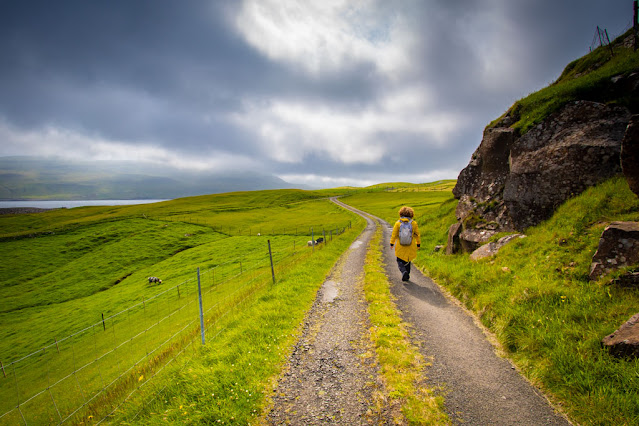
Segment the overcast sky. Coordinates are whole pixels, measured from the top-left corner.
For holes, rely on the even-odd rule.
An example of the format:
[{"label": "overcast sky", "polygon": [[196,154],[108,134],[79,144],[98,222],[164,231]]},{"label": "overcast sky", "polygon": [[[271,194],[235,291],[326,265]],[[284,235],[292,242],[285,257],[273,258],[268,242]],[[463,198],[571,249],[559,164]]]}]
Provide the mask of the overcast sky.
[{"label": "overcast sky", "polygon": [[348,185],[362,186],[391,181],[425,182],[456,177],[480,142],[484,127],[517,100],[555,81],[565,65],[588,52],[597,26],[607,29],[612,39],[632,24],[632,0],[241,0],[102,0],[50,1],[9,0],[0,2],[0,155],[55,155],[78,159],[145,160],[187,168],[232,172],[239,168],[271,173],[291,183],[325,187]]}]

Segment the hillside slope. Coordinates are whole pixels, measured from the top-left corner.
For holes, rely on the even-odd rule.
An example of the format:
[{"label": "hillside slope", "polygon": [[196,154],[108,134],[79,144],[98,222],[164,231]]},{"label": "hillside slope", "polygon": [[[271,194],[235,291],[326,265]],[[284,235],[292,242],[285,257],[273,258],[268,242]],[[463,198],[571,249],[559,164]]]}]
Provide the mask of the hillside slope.
[{"label": "hillside slope", "polygon": [[[522,231],[549,218],[562,203],[589,188],[621,174],[621,147],[626,129],[633,114],[639,113],[639,54],[628,45],[629,34],[616,39],[611,48],[601,47],[568,65],[558,80],[546,88],[518,101],[500,118],[486,127],[481,144],[473,155],[467,167],[461,171],[453,192],[459,203],[456,213],[459,223],[450,230],[452,239],[459,238],[461,250],[470,252],[500,232]],[[454,252],[459,248],[455,245],[450,251]]]}]

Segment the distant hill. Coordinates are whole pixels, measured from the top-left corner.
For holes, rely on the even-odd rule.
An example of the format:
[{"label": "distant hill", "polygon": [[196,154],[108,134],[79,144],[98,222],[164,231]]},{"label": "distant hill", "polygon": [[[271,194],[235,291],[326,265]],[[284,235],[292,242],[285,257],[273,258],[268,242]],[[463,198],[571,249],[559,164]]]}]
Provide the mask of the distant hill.
[{"label": "distant hill", "polygon": [[293,188],[294,186],[274,176],[256,173],[240,172],[236,174],[188,171],[146,163],[103,161],[72,161],[55,158],[20,156],[22,157],[0,157],[0,200],[46,200],[50,199],[65,200],[108,199],[168,199],[198,195],[238,191]]}]

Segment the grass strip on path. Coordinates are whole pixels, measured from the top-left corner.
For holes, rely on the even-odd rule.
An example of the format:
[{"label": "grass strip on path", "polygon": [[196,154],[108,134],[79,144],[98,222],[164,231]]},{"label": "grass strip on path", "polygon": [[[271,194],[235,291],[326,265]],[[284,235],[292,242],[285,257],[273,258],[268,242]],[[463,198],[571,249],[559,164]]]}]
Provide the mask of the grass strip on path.
[{"label": "grass strip on path", "polygon": [[425,386],[425,376],[424,371],[428,364],[410,339],[406,325],[401,318],[390,291],[388,279],[384,272],[381,248],[381,229],[378,229],[368,248],[365,266],[365,296],[367,301],[371,325],[370,336],[375,347],[386,392],[382,402],[390,405],[395,424],[451,424],[443,408],[444,399],[440,396],[435,396],[431,390]]}]

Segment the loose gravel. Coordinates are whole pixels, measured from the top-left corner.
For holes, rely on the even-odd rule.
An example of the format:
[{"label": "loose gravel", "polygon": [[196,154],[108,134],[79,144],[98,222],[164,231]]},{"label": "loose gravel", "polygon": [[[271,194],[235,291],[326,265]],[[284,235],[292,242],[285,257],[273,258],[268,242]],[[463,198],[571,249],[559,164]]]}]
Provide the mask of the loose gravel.
[{"label": "loose gravel", "polygon": [[363,289],[363,267],[368,244],[377,226],[370,219],[367,228],[340,259],[318,293],[316,300],[306,317],[301,337],[290,358],[286,369],[272,397],[272,408],[265,419],[268,424],[312,425],[325,423],[352,425],[388,423],[385,413],[375,409],[375,395],[379,393],[378,371],[372,346],[368,334],[368,315]]}]

